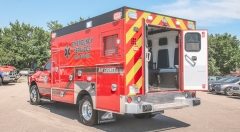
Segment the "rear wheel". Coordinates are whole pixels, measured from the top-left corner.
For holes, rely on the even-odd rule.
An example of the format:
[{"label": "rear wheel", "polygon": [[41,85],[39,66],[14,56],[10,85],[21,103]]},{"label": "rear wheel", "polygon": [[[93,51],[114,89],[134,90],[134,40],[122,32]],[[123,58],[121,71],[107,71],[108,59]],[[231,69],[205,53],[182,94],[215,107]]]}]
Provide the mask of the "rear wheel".
[{"label": "rear wheel", "polygon": [[38,89],[36,85],[32,85],[30,88],[30,103],[33,105],[39,105],[40,103],[40,95]]},{"label": "rear wheel", "polygon": [[138,119],[143,119],[154,118],[152,117],[156,116],[156,114],[148,113],[144,113],[140,114],[134,114],[133,116]]},{"label": "rear wheel", "polygon": [[209,86],[209,92],[212,92],[213,90],[211,86]]},{"label": "rear wheel", "polygon": [[79,120],[82,124],[90,126],[97,124],[97,111],[93,109],[93,106],[92,101],[90,97],[91,96],[84,96],[79,102],[79,118],[80,118]]},{"label": "rear wheel", "polygon": [[230,89],[229,87],[225,89],[225,95],[230,96],[234,95],[233,94],[231,91],[231,87]]}]

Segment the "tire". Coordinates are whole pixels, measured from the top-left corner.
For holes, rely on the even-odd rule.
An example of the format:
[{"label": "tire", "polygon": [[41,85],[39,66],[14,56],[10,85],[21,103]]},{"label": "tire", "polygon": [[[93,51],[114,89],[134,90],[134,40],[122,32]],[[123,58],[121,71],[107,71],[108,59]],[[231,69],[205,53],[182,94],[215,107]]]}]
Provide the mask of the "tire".
[{"label": "tire", "polygon": [[210,86],[208,90],[210,92],[212,92],[213,90]]},{"label": "tire", "polygon": [[224,92],[226,96],[227,95],[228,96],[232,96],[233,94],[230,90],[232,89],[228,87],[227,87]]},{"label": "tire", "polygon": [[91,96],[86,95],[84,96],[83,97],[81,100],[80,99],[78,104],[79,106],[79,121],[83,124],[88,126],[92,126],[96,124],[97,124],[98,118],[97,110],[94,110],[93,107],[92,101],[90,97]]},{"label": "tire", "polygon": [[39,105],[41,101],[40,100],[40,96],[39,91],[37,87],[37,85],[32,85],[30,88],[30,104],[35,105]]},{"label": "tire", "polygon": [[0,79],[0,86],[3,85],[3,80],[1,76]]},{"label": "tire", "polygon": [[145,113],[141,114],[134,114],[133,116],[138,119],[145,119],[154,118],[152,117],[156,116],[156,114],[148,113]]},{"label": "tire", "polygon": [[2,84],[6,85],[10,83],[8,82],[2,82]]}]

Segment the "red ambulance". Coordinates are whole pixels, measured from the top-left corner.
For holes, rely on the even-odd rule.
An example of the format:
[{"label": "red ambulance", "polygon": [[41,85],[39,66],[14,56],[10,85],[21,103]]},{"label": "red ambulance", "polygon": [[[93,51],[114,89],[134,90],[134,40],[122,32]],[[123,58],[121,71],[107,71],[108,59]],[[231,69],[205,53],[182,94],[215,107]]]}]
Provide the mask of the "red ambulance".
[{"label": "red ambulance", "polygon": [[200,99],[196,97],[196,91],[204,91],[208,89],[208,67],[207,34],[207,30],[196,30],[196,22],[191,20],[184,19],[136,9],[127,7],[120,8],[52,32],[51,37],[51,57],[42,70],[35,73],[29,79],[30,103],[36,105],[40,104],[41,99],[48,99],[54,101],[78,105],[79,109],[79,118],[81,122],[86,125],[92,125],[100,123],[114,121],[116,118],[116,114],[132,114],[137,118],[150,118],[157,114],[162,112],[167,109],[173,109],[186,107],[200,105]]}]

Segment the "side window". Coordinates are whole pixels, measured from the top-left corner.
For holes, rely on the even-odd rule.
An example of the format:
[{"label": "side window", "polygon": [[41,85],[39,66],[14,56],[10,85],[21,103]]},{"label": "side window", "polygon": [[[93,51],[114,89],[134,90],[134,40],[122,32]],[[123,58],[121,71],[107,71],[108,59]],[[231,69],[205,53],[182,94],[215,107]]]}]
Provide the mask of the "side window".
[{"label": "side window", "polygon": [[115,34],[113,35],[103,37],[103,41],[104,45],[103,44],[104,48],[104,56],[109,56],[113,55],[118,54],[118,52],[117,43],[116,45],[118,36],[119,35]]},{"label": "side window", "polygon": [[200,33],[186,33],[185,36],[185,50],[188,52],[197,52],[201,50],[201,37]]},{"label": "side window", "polygon": [[166,45],[168,45],[168,41],[167,37],[163,37],[165,38],[159,38],[159,46]]},{"label": "side window", "polygon": [[49,62],[45,65],[44,70],[50,70],[51,68],[51,61],[47,61]]}]

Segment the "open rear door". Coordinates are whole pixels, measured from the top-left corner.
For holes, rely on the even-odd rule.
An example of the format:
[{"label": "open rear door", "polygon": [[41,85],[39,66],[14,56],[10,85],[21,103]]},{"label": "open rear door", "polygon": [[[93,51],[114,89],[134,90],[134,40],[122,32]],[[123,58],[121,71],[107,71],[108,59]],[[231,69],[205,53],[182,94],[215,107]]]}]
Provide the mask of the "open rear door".
[{"label": "open rear door", "polygon": [[184,90],[196,90],[194,91],[201,90],[207,90],[208,84],[208,56],[207,35],[207,31],[205,30],[193,30],[189,31],[183,31],[181,37],[182,35],[182,49],[181,47],[182,52],[181,56],[182,68],[183,77],[182,78],[182,85]]}]

